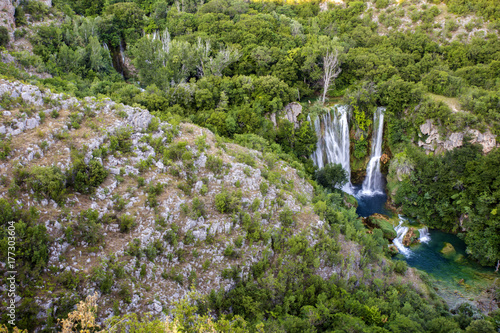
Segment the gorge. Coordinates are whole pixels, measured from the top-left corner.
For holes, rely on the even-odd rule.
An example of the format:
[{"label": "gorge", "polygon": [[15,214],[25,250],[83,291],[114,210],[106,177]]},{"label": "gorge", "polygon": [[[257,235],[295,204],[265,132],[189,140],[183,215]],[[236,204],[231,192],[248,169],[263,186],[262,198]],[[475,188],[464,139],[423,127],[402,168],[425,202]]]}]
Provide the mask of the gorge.
[{"label": "gorge", "polygon": [[425,272],[438,294],[452,307],[465,302],[478,306],[478,298],[492,281],[496,281],[496,275],[491,268],[482,267],[468,256],[464,241],[453,234],[437,230],[431,230],[427,227],[387,209],[386,181],[380,167],[383,143],[384,115],[386,107],[377,107],[374,113],[371,138],[371,149],[370,158],[366,168],[366,177],[361,184],[352,184],[350,177],[350,162],[351,156],[349,146],[349,118],[350,107],[345,105],[337,105],[322,115],[315,118],[313,124],[318,140],[317,148],[311,157],[316,167],[322,168],[328,163],[340,163],[349,176],[348,182],[341,190],[354,196],[358,203],[357,212],[360,217],[367,218],[375,214],[382,214],[387,215],[393,225],[396,236],[390,243],[398,252],[394,259],[404,261],[410,266]]}]

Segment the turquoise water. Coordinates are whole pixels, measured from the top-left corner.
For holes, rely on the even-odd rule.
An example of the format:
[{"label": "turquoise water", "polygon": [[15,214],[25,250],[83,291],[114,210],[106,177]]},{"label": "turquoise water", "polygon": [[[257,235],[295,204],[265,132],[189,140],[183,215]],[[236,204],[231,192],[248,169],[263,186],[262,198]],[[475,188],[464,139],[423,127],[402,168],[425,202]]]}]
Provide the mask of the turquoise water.
[{"label": "turquoise water", "polygon": [[[474,303],[478,296],[487,288],[497,282],[498,274],[495,273],[493,268],[483,267],[468,258],[465,243],[455,235],[436,230],[429,230],[431,240],[429,242],[411,246],[411,251],[408,257],[400,253],[393,259],[400,260],[405,260],[409,266],[414,267],[427,273],[429,279],[437,293],[451,306],[466,301]],[[394,215],[384,207],[388,197],[384,194],[372,196],[356,196],[358,203],[357,212],[359,216],[366,217],[378,212],[389,216]],[[446,255],[440,252],[447,243],[451,244],[455,250],[451,253]],[[359,190],[359,185],[354,187]],[[411,227],[411,221],[407,222]]]},{"label": "turquoise water", "polygon": [[357,214],[362,217],[367,217],[375,213],[378,213],[390,216],[392,216],[392,212],[391,212],[385,208],[385,204],[387,201],[387,197],[386,193],[369,196],[363,196],[358,194],[361,189],[361,184],[353,185],[355,196],[358,202]]},{"label": "turquoise water", "polygon": [[[395,259],[405,260],[409,266],[414,267],[427,273],[433,286],[439,295],[445,299],[449,305],[460,303],[464,301],[473,301],[483,291],[493,283],[496,283],[497,275],[492,268],[483,267],[471,260],[467,256],[465,243],[455,235],[436,230],[430,230],[430,242],[411,246],[411,252],[407,258],[401,254],[397,255]],[[448,254],[440,253],[446,243],[451,244],[455,251]]]}]

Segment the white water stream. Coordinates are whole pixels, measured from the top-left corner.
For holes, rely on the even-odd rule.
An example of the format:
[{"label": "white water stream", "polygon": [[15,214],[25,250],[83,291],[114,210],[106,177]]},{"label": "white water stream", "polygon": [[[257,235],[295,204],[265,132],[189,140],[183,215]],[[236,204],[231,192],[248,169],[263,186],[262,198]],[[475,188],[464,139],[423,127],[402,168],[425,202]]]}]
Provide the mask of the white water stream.
[{"label": "white water stream", "polygon": [[372,147],[371,158],[367,167],[365,180],[363,181],[361,195],[367,195],[382,194],[384,191],[384,183],[382,174],[380,170],[380,159],[382,155],[382,150],[383,132],[385,107],[378,107],[374,114],[372,142]]},{"label": "white water stream", "polygon": [[311,158],[314,164],[319,168],[323,168],[326,164],[331,163],[341,164],[343,168],[347,172],[348,182],[342,189],[345,192],[352,194],[353,190],[350,180],[351,176],[350,164],[349,133],[348,112],[349,106],[342,105],[338,105],[323,115],[316,117],[313,124],[318,140],[316,151],[312,154]]}]

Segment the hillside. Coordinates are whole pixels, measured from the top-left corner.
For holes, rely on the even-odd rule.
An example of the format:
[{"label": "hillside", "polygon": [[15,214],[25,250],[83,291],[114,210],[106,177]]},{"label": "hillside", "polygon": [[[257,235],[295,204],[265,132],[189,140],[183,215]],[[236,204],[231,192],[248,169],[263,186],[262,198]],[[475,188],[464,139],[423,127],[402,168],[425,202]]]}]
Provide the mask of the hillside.
[{"label": "hillside", "polygon": [[[36,295],[37,305],[44,305],[46,310],[62,299],[76,297],[60,286],[77,287],[84,296],[96,288],[121,299],[119,308],[126,313],[149,308],[157,312],[183,297],[192,285],[199,286],[198,290],[203,293],[221,288],[228,289],[232,284],[221,277],[221,273],[234,267],[243,272],[262,258],[273,231],[288,219],[297,226],[297,232],[322,225],[310,206],[314,189],[290,167],[273,156],[224,142],[209,131],[189,124],[172,125],[160,122],[145,110],[117,104],[108,99],[87,98],[83,101],[15,82],[0,81],[3,111],[0,132],[9,135],[3,143],[2,180],[2,218],[7,222],[10,210],[37,210],[36,217],[30,223],[43,226],[48,244],[41,244],[40,273],[47,269],[52,273],[39,280],[43,291]],[[122,282],[114,281],[113,272],[128,276]],[[104,309],[110,311],[113,303],[110,299]],[[40,307],[39,319],[47,316]],[[10,199],[17,198],[8,209]]]}]

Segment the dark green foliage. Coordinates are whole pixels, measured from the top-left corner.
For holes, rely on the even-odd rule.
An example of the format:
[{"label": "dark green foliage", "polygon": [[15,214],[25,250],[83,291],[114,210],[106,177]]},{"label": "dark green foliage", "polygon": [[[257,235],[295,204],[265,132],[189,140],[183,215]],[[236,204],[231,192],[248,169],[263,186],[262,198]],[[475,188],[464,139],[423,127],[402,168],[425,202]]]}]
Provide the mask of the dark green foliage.
[{"label": "dark green foliage", "polygon": [[0,160],[1,160],[5,161],[9,155],[11,151],[11,145],[10,147],[11,142],[11,138],[8,138],[0,137]]},{"label": "dark green foliage", "polygon": [[15,181],[20,186],[25,186],[27,190],[33,190],[36,198],[41,199],[45,198],[53,200],[62,204],[66,196],[66,178],[59,168],[55,166],[49,167],[34,166],[30,170],[24,169],[17,169],[15,173]]},{"label": "dark green foliage", "polygon": [[119,219],[120,232],[127,232],[131,230],[136,224],[135,218],[130,215],[123,214]]},{"label": "dark green foliage", "polygon": [[465,143],[463,147],[447,152],[442,156],[428,156],[414,152],[412,157],[415,161],[416,167],[409,179],[405,180],[399,189],[395,199],[397,204],[401,205],[405,214],[417,218],[428,226],[441,229],[460,232],[458,220],[462,220],[462,226],[469,231],[461,235],[465,241],[470,255],[485,265],[494,265],[500,257],[500,240],[497,236],[500,232],[498,221],[498,194],[500,190],[498,173],[494,171],[500,167],[500,150],[495,150],[484,157],[481,153],[481,147]]},{"label": "dark green foliage", "polygon": [[108,174],[108,171],[106,171],[101,163],[95,159],[91,159],[87,166],[83,161],[79,160],[68,173],[67,186],[71,186],[75,191],[86,194],[93,193],[96,187],[97,187],[104,181]]},{"label": "dark green foliage", "polygon": [[102,233],[102,222],[99,218],[99,214],[97,210],[89,209],[88,210],[82,211],[78,217],[76,222],[74,222],[72,227],[74,231],[74,235],[76,240],[85,242],[91,246],[100,244],[103,241],[104,237]]},{"label": "dark green foliage", "polygon": [[3,26],[1,26],[0,29],[0,47],[6,47],[10,41],[10,37],[9,32],[7,28]]},{"label": "dark green foliage", "polygon": [[323,168],[316,171],[315,177],[317,182],[321,185],[332,190],[341,188],[343,186],[347,183],[347,172],[343,168],[341,164],[328,164]]},{"label": "dark green foliage", "polygon": [[118,151],[122,153],[127,153],[131,151],[132,147],[132,142],[130,138],[132,133],[132,129],[130,128],[124,127],[117,130],[114,134],[109,136],[110,143],[109,147],[111,151]]},{"label": "dark green foliage", "polygon": [[364,157],[368,155],[368,141],[363,137],[359,138],[361,139],[355,141],[353,156],[359,159]]},{"label": "dark green foliage", "polygon": [[175,161],[181,160],[181,159],[183,155],[186,151],[187,142],[185,141],[181,141],[170,145],[164,152],[164,156],[169,159]]},{"label": "dark green foliage", "polygon": [[242,194],[241,190],[236,191],[231,193],[226,190],[224,190],[215,196],[215,208],[221,213],[230,213],[238,211],[240,209],[241,203]]},{"label": "dark green foliage", "polygon": [[222,159],[218,157],[211,155],[209,155],[207,159],[206,166],[206,168],[213,172],[216,175],[220,175],[223,170],[223,166],[224,166]]},{"label": "dark green foliage", "polygon": [[[16,260],[15,265],[16,269],[28,276],[34,276],[43,270],[48,264],[50,239],[45,227],[43,224],[38,224],[38,217],[39,213],[34,207],[28,210],[19,207],[0,197],[0,246],[3,262],[7,263],[7,253],[14,251]],[[15,237],[15,241],[14,250],[8,249],[12,244],[9,245],[10,237]]]}]

